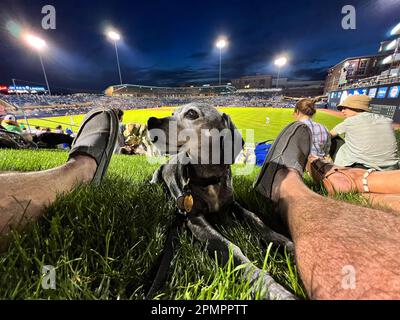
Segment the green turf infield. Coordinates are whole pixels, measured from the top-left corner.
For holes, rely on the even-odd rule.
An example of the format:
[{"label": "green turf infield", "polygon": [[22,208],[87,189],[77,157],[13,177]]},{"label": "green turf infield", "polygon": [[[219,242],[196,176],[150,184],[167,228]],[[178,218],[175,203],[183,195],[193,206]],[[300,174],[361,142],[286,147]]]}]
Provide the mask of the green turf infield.
[{"label": "green turf infield", "polygon": [[[46,210],[45,217],[28,231],[22,233],[14,231],[10,247],[0,258],[0,299],[142,299],[153,276],[152,271],[163,247],[167,226],[173,219],[174,203],[167,198],[161,186],[153,186],[148,183],[153,172],[159,166],[149,164],[144,156],[113,156],[107,176],[101,186],[80,186],[68,195],[60,195],[57,201]],[[172,265],[165,290],[158,295],[158,299],[253,299],[258,297],[251,295],[248,281],[240,277],[241,272],[230,265],[221,267],[206,253],[204,245],[192,239],[185,231],[180,238],[180,246]],[[218,229],[226,236],[240,246],[246,255],[259,266],[271,272],[278,281],[301,297],[305,297],[293,262],[290,258],[265,244],[250,227],[237,221],[231,221]],[[16,171],[42,170],[52,168],[65,162],[68,153],[57,151],[21,151],[5,150],[0,152],[0,169]],[[234,184],[238,199],[246,203],[247,207],[268,218],[269,208],[262,199],[251,191],[251,186],[258,169],[254,169],[249,176],[235,176]],[[43,265],[56,266],[56,290],[42,290],[40,272]]]},{"label": "green turf infield", "polygon": [[[278,134],[289,122],[294,121],[292,115],[294,109],[262,108],[241,108],[219,108],[219,112],[224,112],[231,116],[232,120],[238,128],[243,130],[243,136],[246,137],[246,129],[254,129],[255,142],[260,142],[265,140],[274,139]],[[157,109],[149,109],[129,110],[125,111],[123,122],[127,123],[131,122],[146,123],[149,117],[163,117],[170,116],[173,111],[172,107],[165,107]],[[339,117],[318,110],[314,120],[322,123],[330,129],[343,120]],[[83,118],[83,115],[72,116],[72,121],[70,116],[46,118],[50,120],[65,123],[64,128],[72,124],[78,127]],[[57,123],[47,121],[45,117],[44,119],[28,119],[31,126],[37,125],[45,127],[55,128]],[[271,121],[267,126],[266,121],[267,116]],[[72,127],[74,131],[77,131],[77,127]]]}]

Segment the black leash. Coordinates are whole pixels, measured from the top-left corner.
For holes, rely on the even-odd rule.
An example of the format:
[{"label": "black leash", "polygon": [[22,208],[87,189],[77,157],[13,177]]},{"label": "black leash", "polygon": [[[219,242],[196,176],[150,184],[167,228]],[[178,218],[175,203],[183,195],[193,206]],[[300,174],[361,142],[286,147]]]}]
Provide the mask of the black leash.
[{"label": "black leash", "polygon": [[158,267],[157,272],[150,288],[147,293],[145,299],[152,299],[156,293],[162,289],[166,282],[171,262],[173,260],[177,244],[177,240],[182,231],[184,225],[187,220],[187,216],[192,210],[194,204],[194,200],[191,192],[189,183],[198,185],[204,187],[211,185],[220,183],[222,178],[223,177],[197,178],[193,172],[188,172],[191,168],[187,165],[186,170],[186,176],[190,177],[184,187],[184,192],[182,196],[177,199],[177,209],[175,212],[176,216],[168,231],[163,250],[161,260]]},{"label": "black leash", "polygon": [[152,299],[156,293],[162,289],[166,282],[171,262],[175,254],[176,249],[177,245],[177,241],[182,231],[183,226],[186,220],[184,216],[180,213],[176,211],[176,216],[169,229],[167,235],[164,245],[161,261],[160,261],[157,272],[150,288],[147,293],[145,299]]}]

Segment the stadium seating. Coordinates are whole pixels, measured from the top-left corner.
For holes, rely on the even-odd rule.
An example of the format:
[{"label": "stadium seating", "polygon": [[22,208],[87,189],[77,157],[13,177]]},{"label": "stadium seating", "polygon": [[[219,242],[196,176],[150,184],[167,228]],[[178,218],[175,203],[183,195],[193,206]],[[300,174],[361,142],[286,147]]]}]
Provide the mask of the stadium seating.
[{"label": "stadium seating", "polygon": [[101,94],[51,95],[53,96],[43,95],[26,94],[16,95],[0,95],[0,99],[24,111],[27,116],[32,117],[43,117],[69,115],[87,113],[91,108],[104,106],[125,109],[123,110],[132,109],[156,108],[163,106],[177,106],[192,102],[203,102],[218,107],[269,107],[290,108],[294,108],[294,101],[283,100],[283,96],[277,92],[244,92],[246,91],[229,94],[209,96],[199,95],[189,95],[178,97],[165,96],[149,97],[144,96],[138,97],[127,95],[108,96]]}]

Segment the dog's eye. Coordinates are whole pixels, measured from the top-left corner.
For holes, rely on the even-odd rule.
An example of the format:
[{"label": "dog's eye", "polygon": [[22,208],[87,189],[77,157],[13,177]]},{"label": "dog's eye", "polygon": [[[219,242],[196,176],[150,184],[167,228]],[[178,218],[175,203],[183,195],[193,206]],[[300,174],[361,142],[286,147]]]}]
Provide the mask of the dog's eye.
[{"label": "dog's eye", "polygon": [[186,118],[193,120],[197,119],[199,117],[198,113],[194,110],[190,109],[192,110],[187,111],[185,115],[185,119]]}]

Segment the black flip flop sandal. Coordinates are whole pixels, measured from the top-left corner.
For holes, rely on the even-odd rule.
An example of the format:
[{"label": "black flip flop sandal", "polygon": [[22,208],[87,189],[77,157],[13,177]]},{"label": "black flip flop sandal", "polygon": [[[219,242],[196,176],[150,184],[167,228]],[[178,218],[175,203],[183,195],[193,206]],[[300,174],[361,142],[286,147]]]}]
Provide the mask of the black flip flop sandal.
[{"label": "black flip flop sandal", "polygon": [[273,184],[277,171],[283,168],[293,168],[303,175],[312,144],[312,134],[309,128],[304,123],[296,121],[290,124],[283,129],[276,139],[268,154],[261,170],[253,186],[256,190],[269,199],[271,199],[272,189]]}]

